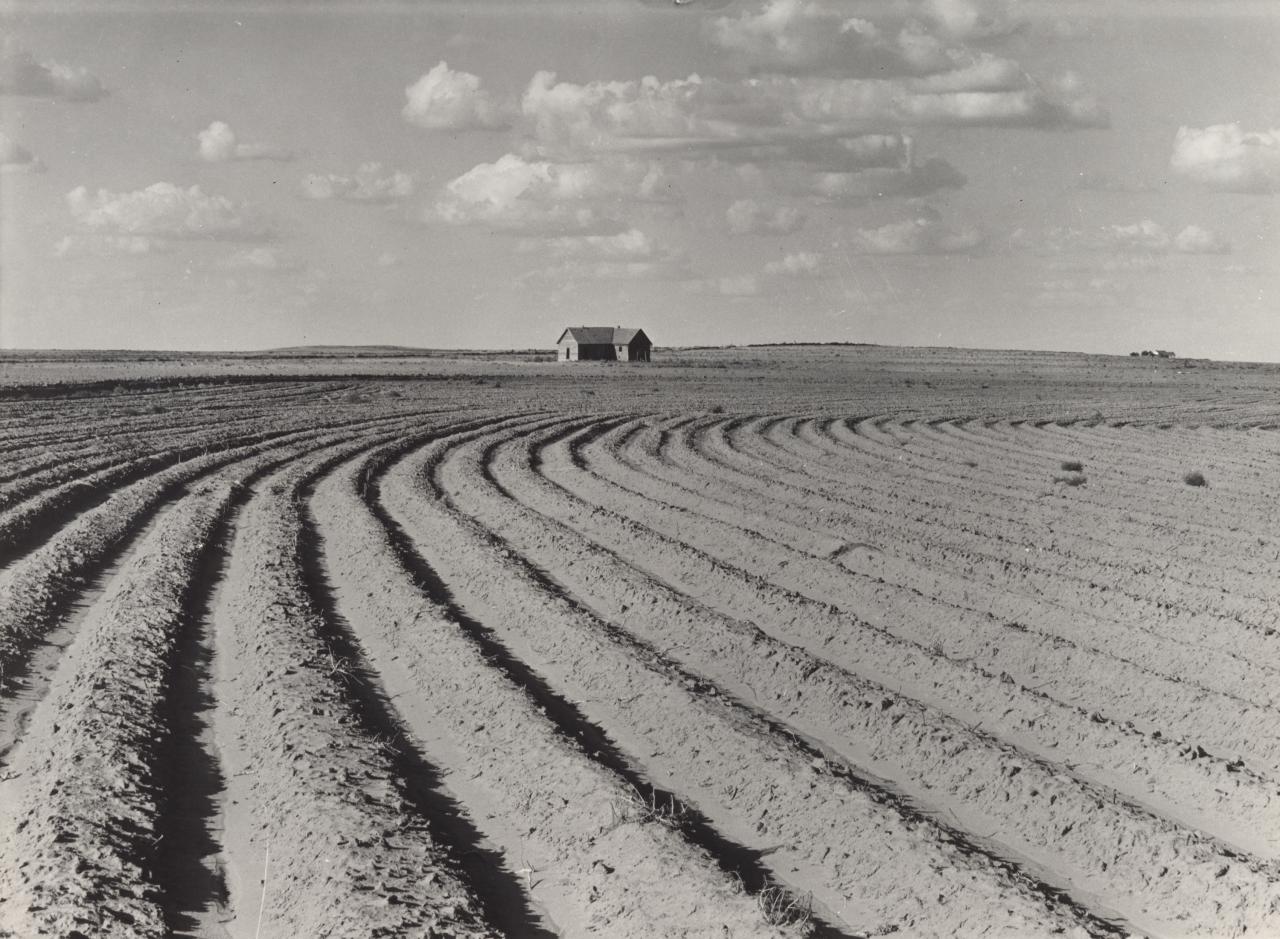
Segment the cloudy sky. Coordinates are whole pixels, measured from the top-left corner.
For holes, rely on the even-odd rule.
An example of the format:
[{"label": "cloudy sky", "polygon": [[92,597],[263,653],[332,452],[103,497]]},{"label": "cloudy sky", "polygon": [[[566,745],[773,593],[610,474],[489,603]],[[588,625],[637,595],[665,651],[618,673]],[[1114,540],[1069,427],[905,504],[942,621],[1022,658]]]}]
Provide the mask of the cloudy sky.
[{"label": "cloudy sky", "polygon": [[258,348],[309,343],[382,343],[445,347],[547,347],[567,323],[643,325],[659,345],[818,340],[1121,352],[1156,346],[1191,355],[1280,362],[1280,3],[1245,0],[582,0],[421,0],[414,4],[6,5],[0,17],[0,345],[7,347]]}]

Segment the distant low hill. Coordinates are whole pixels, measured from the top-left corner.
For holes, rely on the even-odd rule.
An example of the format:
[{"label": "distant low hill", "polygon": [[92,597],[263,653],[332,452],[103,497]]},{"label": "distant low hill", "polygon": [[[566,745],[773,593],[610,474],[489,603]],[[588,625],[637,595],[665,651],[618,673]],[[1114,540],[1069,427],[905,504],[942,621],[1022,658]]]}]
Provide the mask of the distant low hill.
[{"label": "distant low hill", "polygon": [[335,358],[436,357],[493,356],[499,354],[522,355],[533,353],[547,354],[547,349],[506,350],[454,349],[435,349],[390,345],[312,345],[308,346],[282,347],[243,354],[250,357],[281,358]]}]

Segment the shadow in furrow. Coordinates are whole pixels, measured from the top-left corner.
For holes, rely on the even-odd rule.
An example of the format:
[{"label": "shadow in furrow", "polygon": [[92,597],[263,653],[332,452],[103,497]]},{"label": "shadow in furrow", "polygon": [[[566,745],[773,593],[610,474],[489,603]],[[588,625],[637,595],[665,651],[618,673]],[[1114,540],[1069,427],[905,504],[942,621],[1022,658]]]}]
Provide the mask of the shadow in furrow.
[{"label": "shadow in furrow", "polygon": [[215,836],[225,785],[212,735],[212,715],[215,704],[212,688],[213,631],[210,620],[228,567],[236,517],[252,493],[246,485],[239,489],[212,533],[187,597],[185,622],[175,649],[168,702],[168,736],[161,760],[162,790],[167,796],[162,810],[155,876],[163,891],[169,928],[173,937],[208,937],[228,935],[220,923],[227,918],[228,892],[220,859],[221,844]]},{"label": "shadow in furrow", "polygon": [[504,869],[504,860],[467,817],[464,807],[448,794],[440,775],[404,727],[376,673],[366,661],[356,635],[341,612],[327,576],[322,540],[309,505],[315,479],[298,493],[303,532],[299,547],[302,575],[323,625],[322,637],[336,657],[344,661],[349,672],[344,689],[350,705],[366,735],[386,742],[386,752],[397,776],[403,780],[402,795],[440,837],[440,846],[448,851],[474,891],[484,920],[509,936],[524,939],[554,939],[555,935],[531,907],[515,876]]},{"label": "shadow in furrow", "polygon": [[[389,513],[381,501],[380,484],[385,465],[368,478],[368,507],[383,526],[402,565],[428,599],[443,607],[448,617],[460,626],[479,649],[486,661],[529,695],[561,734],[578,744],[593,759],[658,804],[683,804],[687,812],[679,827],[688,840],[709,853],[721,869],[739,879],[746,891],[756,896],[775,882],[763,861],[764,852],[749,848],[722,836],[706,818],[678,794],[656,787],[639,772],[602,727],[591,721],[575,704],[560,695],[530,666],[509,650],[490,628],[468,614],[439,575],[417,551],[410,536]],[[850,939],[848,934],[814,916],[809,935],[818,939]],[[542,585],[556,595],[563,595],[558,586],[547,582]]]},{"label": "shadow in furrow", "polygon": [[[730,704],[753,719],[773,737],[787,742],[808,760],[821,760],[830,774],[842,780],[850,789],[864,793],[872,800],[895,811],[912,825],[929,825],[962,854],[978,857],[1054,905],[1070,911],[1091,936],[1124,936],[1131,931],[1119,915],[1092,909],[1065,889],[1040,878],[1036,872],[998,850],[998,844],[989,845],[960,828],[949,825],[934,811],[920,804],[887,781],[874,778],[832,752],[820,742],[785,723],[761,707],[754,706],[704,676],[671,659],[644,640],[609,622],[554,578],[551,572],[524,558],[525,569],[549,591],[600,620],[606,631],[620,643],[637,649],[637,655],[674,675],[697,695],[708,695]],[[502,497],[520,506],[518,496],[495,478],[491,469],[500,441],[487,446],[481,453],[482,474]],[[570,451],[579,450],[598,437],[592,430],[571,436]],[[531,464],[540,464],[537,452],[556,442],[554,438],[536,446]],[[544,516],[546,523],[576,533],[564,523]],[[767,636],[762,630],[751,626],[751,632]],[[641,568],[635,568],[643,577],[651,576]],[[628,563],[613,555],[621,563]]]}]

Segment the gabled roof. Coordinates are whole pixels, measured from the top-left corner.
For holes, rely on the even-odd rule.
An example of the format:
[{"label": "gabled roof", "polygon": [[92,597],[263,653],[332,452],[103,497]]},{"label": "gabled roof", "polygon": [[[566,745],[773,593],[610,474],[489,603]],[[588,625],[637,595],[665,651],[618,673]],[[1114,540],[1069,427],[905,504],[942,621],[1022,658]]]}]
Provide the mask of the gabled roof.
[{"label": "gabled roof", "polygon": [[576,341],[580,344],[628,345],[639,336],[643,336],[645,340],[649,341],[642,329],[604,326],[580,326],[566,328],[557,341],[557,344],[567,338]]}]

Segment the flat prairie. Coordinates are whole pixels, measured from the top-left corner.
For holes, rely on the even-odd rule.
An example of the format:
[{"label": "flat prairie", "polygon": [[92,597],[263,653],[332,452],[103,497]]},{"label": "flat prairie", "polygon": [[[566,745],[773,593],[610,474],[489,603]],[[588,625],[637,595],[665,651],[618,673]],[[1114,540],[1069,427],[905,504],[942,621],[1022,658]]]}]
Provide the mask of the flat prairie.
[{"label": "flat prairie", "polygon": [[485,937],[1280,936],[1280,366],[1054,353],[800,345],[655,351],[653,363],[554,363],[550,354],[335,348],[256,354],[0,353],[0,934],[16,937]]}]

